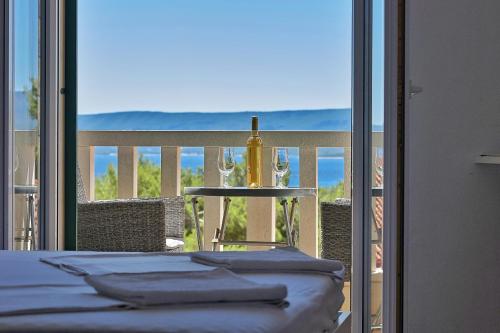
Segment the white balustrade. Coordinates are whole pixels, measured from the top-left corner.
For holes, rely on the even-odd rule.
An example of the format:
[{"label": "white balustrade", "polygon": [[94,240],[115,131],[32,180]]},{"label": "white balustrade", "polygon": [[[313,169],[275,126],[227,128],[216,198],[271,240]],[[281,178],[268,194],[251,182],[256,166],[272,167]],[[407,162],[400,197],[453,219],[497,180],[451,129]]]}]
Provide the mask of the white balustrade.
[{"label": "white balustrade", "polygon": [[[138,160],[137,147],[150,146],[161,147],[161,196],[181,195],[180,181],[181,175],[180,152],[181,147],[204,147],[204,181],[206,186],[221,186],[221,178],[217,167],[218,147],[245,147],[249,132],[245,131],[80,131],[78,138],[78,161],[87,194],[92,201],[94,197],[94,155],[96,146],[118,146],[118,198],[137,198],[137,170]],[[275,185],[275,179],[271,164],[273,147],[299,147],[300,166],[299,177],[301,187],[318,187],[318,147],[337,147],[344,148],[345,169],[344,174],[344,189],[346,197],[350,197],[351,181],[351,132],[317,131],[260,131],[264,144],[263,164],[270,166],[264,168],[264,185]],[[275,199],[263,198],[249,198],[247,212],[248,218],[247,239],[273,241],[275,237]],[[306,252],[316,256],[318,252],[318,198],[303,198],[300,203],[299,247]],[[204,225],[204,242],[206,250],[210,248],[214,230],[219,225],[222,215],[222,198],[205,198]],[[374,146],[382,146],[382,133],[374,133],[373,140]]]}]

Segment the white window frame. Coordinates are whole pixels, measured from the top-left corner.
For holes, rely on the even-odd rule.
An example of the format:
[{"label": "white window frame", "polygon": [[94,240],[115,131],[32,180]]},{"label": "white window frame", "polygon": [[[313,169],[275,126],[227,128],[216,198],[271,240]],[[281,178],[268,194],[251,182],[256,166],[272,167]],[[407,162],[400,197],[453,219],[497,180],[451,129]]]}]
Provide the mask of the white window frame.
[{"label": "white window frame", "polygon": [[398,235],[398,216],[399,212],[398,195],[398,156],[399,152],[398,131],[398,60],[399,4],[399,0],[385,0],[384,19],[384,55],[385,59],[384,64],[384,208],[383,251],[384,255],[383,268],[384,273],[383,280],[383,333],[396,333],[398,328],[398,314],[398,304],[402,306],[398,292],[398,279],[401,283],[401,276],[398,276],[398,261],[400,249]]},{"label": "white window frame", "polygon": [[59,0],[42,2],[44,15],[42,22],[43,40],[42,56],[41,73],[45,84],[45,88],[41,97],[41,106],[45,112],[41,120],[45,129],[41,136],[41,146],[45,147],[43,157],[41,161],[41,176],[44,180],[40,186],[41,199],[40,204],[42,217],[45,222],[41,244],[45,250],[58,250],[59,221],[60,217],[59,211],[60,178],[59,163],[62,149],[60,149],[60,109],[59,105],[60,95],[59,65],[60,54],[59,49],[60,41],[59,37],[60,17],[60,9]]},{"label": "white window frame", "polygon": [[10,157],[12,153],[10,142],[11,142],[9,128],[10,130],[10,115],[8,111],[10,108],[9,102],[11,74],[9,63],[11,49],[10,44],[10,29],[9,14],[10,10],[9,1],[4,1],[0,3],[0,51],[0,75],[1,73],[0,83],[0,163],[0,249],[8,249],[12,241],[11,232],[8,221],[11,221],[11,210],[10,210],[12,199],[12,184],[11,180],[12,178],[9,174],[9,170],[12,170],[10,163],[12,162]]},{"label": "white window frame", "polygon": [[[372,87],[372,0],[353,0],[353,82],[352,86],[353,130],[352,150],[353,154],[353,198],[353,268],[352,291],[352,332],[370,332],[371,313],[370,309],[371,271],[371,204],[372,183],[371,179],[372,159],[371,127],[372,105],[371,101]],[[398,201],[398,167],[397,163],[398,151],[398,121],[397,108],[398,86],[397,74],[398,68],[398,0],[384,0],[384,187],[383,272],[383,333],[392,333],[397,331],[398,281],[398,237],[397,233]]]},{"label": "white window frame", "polygon": [[371,55],[372,35],[372,0],[353,0],[353,35],[352,66],[353,70],[352,91],[353,96],[352,103],[353,116],[352,161],[353,168],[352,177],[353,190],[352,195],[353,236],[352,261],[353,274],[352,279],[352,312],[353,320],[352,332],[370,332],[370,273],[371,269],[370,244],[371,180],[371,85],[372,59]]}]

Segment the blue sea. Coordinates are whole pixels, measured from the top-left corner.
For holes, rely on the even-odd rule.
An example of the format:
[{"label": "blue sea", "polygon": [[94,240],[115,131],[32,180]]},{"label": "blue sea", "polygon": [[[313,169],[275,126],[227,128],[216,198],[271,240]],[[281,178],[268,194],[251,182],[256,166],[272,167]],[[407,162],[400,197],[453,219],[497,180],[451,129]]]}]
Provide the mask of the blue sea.
[{"label": "blue sea", "polygon": [[[338,184],[343,181],[344,175],[344,160],[341,154],[333,154],[329,151],[322,154],[321,148],[318,159],[318,181],[320,187],[326,187]],[[116,148],[104,147],[96,147],[95,162],[95,173],[96,177],[102,176],[106,171],[109,164],[113,165],[116,170],[117,164],[117,153]],[[195,171],[198,168],[203,168],[204,159],[202,149],[194,148],[183,148],[181,152],[181,166],[184,170],[190,168]],[[290,172],[291,170],[289,186],[299,186],[299,158],[297,149],[289,149]],[[139,148],[139,153],[145,158],[151,160],[155,165],[160,165],[161,158],[159,148]],[[242,155],[243,149],[237,149],[235,155],[237,162],[243,162],[243,157]]]}]

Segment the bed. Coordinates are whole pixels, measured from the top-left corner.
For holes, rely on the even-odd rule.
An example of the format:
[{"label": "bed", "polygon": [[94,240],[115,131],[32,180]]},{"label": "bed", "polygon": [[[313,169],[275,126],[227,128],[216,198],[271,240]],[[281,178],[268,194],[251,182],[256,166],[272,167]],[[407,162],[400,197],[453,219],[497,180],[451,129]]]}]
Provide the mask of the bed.
[{"label": "bed", "polygon": [[[108,310],[62,313],[52,313],[5,316],[0,316],[0,332],[229,332],[332,332],[339,333],[350,332],[350,314],[339,312],[344,299],[340,286],[334,283],[330,277],[321,275],[280,273],[242,274],[245,278],[256,282],[281,283],[287,285],[289,306],[285,308],[261,304],[216,303],[210,304],[164,306],[145,309],[123,310]],[[37,296],[37,290],[55,290],[59,293],[67,293],[75,297],[96,292],[84,282],[83,277],[70,274],[39,261],[41,257],[65,254],[61,252],[22,252],[0,251],[0,304],[5,298],[1,296],[20,290],[25,294],[26,301],[39,302],[43,301],[43,291]]]}]

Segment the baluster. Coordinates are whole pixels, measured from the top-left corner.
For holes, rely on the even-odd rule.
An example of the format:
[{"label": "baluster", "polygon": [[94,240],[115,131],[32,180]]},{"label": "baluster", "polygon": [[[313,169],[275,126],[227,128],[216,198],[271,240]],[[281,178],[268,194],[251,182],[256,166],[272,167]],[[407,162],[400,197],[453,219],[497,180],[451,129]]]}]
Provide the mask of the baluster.
[{"label": "baluster", "polygon": [[181,179],[181,170],[180,147],[165,147],[161,147],[161,197],[178,196],[180,195]]},{"label": "baluster", "polygon": [[[247,240],[275,241],[275,225],[276,219],[275,215],[276,209],[276,202],[275,198],[247,198]],[[273,147],[264,147],[263,152],[263,186],[274,186],[276,181],[274,172],[272,166],[272,159]],[[259,250],[269,248],[265,246],[252,246],[252,249]]]},{"label": "baluster", "polygon": [[87,197],[89,201],[95,201],[95,147],[91,146],[78,146],[78,167],[80,168],[80,172]]},{"label": "baluster", "polygon": [[[222,215],[222,198],[218,197],[204,197],[204,223],[203,228],[204,250],[212,250],[212,239],[216,228],[220,227]],[[204,147],[204,186],[222,186],[222,178],[218,170],[217,164],[218,154],[218,147]]]},{"label": "baluster", "polygon": [[118,146],[118,198],[122,199],[135,198],[137,197],[138,171],[138,160],[137,147],[123,146]]},{"label": "baluster", "polygon": [[[317,258],[318,252],[318,201],[317,197],[304,197],[299,200],[300,217],[299,234],[299,248],[306,253]],[[300,186],[305,187],[318,188],[318,170],[317,147],[299,147],[300,167]]]},{"label": "baluster", "polygon": [[352,172],[351,169],[352,165],[351,158],[352,160],[351,153],[351,148],[349,147],[345,147],[344,150],[344,198],[351,198],[351,176]]}]

